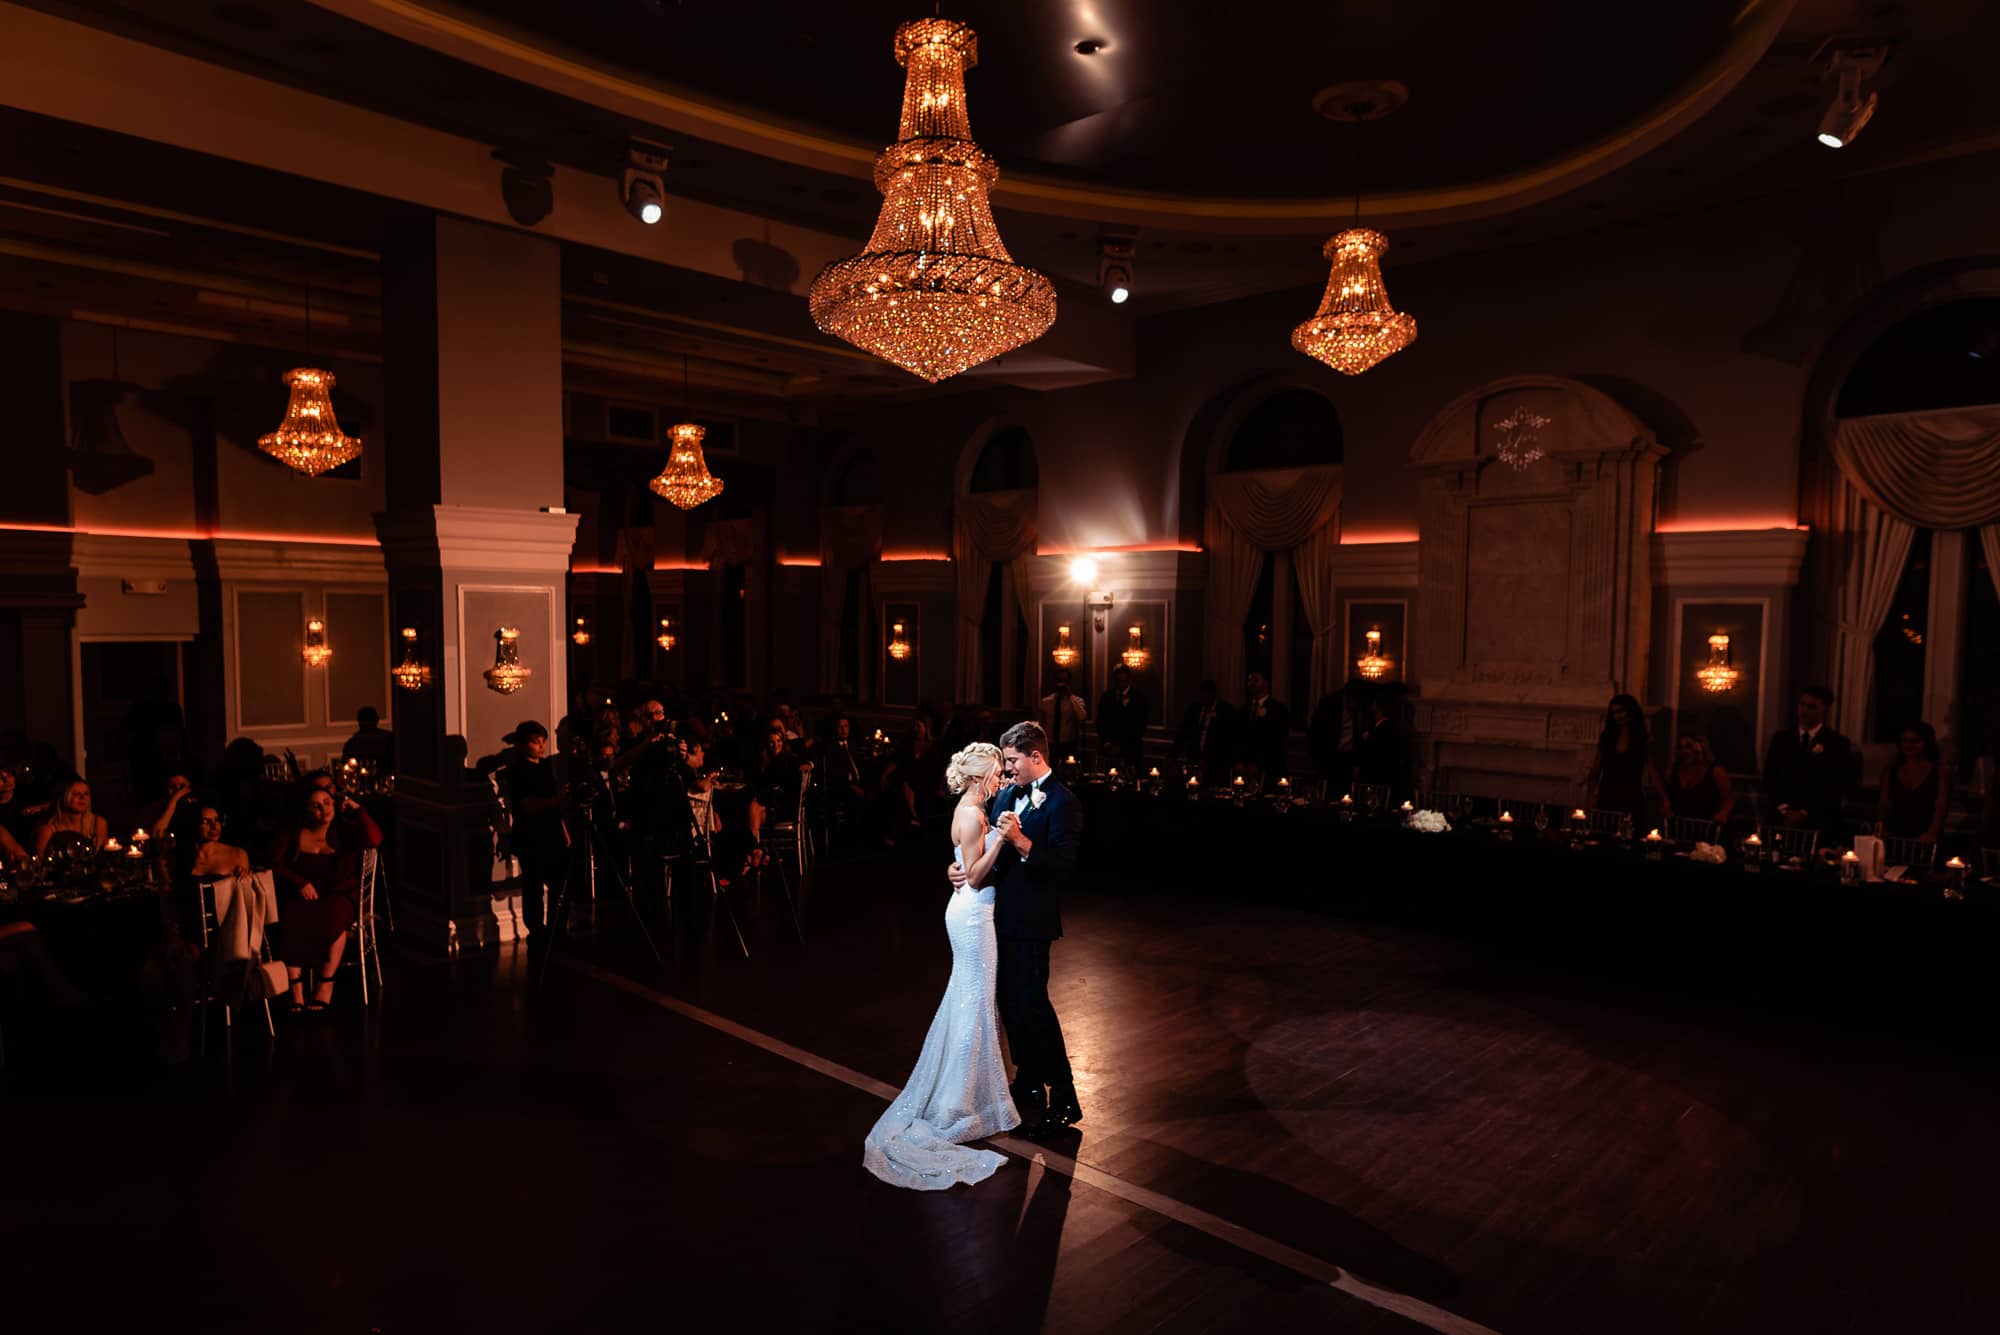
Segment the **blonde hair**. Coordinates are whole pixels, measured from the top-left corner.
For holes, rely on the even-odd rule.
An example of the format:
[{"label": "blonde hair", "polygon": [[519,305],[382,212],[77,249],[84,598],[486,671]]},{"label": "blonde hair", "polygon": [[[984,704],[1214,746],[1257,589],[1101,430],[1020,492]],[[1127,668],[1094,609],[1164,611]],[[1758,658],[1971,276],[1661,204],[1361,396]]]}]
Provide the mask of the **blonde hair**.
[{"label": "blonde hair", "polygon": [[952,793],[961,794],[981,780],[1000,763],[1001,755],[999,748],[989,743],[975,742],[953,755],[947,766],[945,776],[947,785]]}]

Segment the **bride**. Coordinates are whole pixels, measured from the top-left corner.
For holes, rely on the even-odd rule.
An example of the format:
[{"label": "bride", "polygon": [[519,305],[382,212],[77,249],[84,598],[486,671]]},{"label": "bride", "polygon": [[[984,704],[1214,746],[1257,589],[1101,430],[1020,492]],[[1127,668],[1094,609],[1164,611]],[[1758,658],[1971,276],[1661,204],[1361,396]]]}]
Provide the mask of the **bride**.
[{"label": "bride", "polygon": [[1007,1088],[998,1035],[995,995],[998,950],[994,924],[994,887],[988,882],[997,854],[998,830],[989,829],[985,810],[1000,786],[1002,763],[998,747],[976,742],[952,757],[945,776],[952,792],[962,794],[953,815],[952,834],[958,864],[967,870],[965,887],[954,892],[944,914],[953,960],[948,984],[908,1083],[868,1134],[864,1146],[864,1166],[885,1183],[917,1190],[938,1190],[985,1180],[1004,1162],[1004,1155],[965,1144],[1015,1128],[1020,1120]]}]

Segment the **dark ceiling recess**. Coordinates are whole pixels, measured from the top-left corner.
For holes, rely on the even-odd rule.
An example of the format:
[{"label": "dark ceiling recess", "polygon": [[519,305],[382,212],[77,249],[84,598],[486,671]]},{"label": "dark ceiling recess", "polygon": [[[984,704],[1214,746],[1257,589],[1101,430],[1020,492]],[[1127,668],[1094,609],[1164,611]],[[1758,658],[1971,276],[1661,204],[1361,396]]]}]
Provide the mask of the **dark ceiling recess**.
[{"label": "dark ceiling recess", "polygon": [[1837,404],[1838,416],[1853,417],[2000,403],[2000,298],[1978,298],[1949,303],[1913,315],[1889,329],[1861,356],[1843,385]]}]

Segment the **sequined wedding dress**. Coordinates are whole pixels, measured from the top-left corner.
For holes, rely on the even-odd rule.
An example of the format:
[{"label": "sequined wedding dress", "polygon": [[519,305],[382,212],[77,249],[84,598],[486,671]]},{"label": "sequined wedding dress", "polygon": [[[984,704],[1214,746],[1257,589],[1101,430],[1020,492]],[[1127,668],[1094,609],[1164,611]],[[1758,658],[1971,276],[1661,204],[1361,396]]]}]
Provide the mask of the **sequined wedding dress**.
[{"label": "sequined wedding dress", "polygon": [[[864,1140],[864,1166],[885,1183],[916,1190],[939,1190],[985,1180],[1006,1160],[1004,1155],[965,1144],[1017,1127],[1020,1118],[1010,1097],[1001,1058],[995,995],[998,950],[994,926],[994,888],[956,890],[947,906],[944,919],[954,961],[945,995],[929,1029],[910,1079]],[[1000,835],[996,829],[986,833],[986,848]]]}]

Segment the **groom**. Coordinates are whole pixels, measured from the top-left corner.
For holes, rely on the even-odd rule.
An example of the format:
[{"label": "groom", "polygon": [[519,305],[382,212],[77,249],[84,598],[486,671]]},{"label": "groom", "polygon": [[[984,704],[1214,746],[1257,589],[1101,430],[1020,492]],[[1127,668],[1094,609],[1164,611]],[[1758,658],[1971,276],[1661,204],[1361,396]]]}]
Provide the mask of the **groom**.
[{"label": "groom", "polygon": [[[1047,1140],[1082,1119],[1060,1025],[1048,995],[1050,943],[1062,936],[1058,896],[1074,875],[1084,823],[1079,801],[1051,774],[1046,733],[1037,722],[1023,720],[1001,735],[1002,774],[1010,783],[997,794],[988,817],[1007,845],[995,867],[995,921],[999,952],[998,1004],[1017,1072],[1010,1091],[1024,1122],[1021,1134],[1035,1141]],[[955,888],[963,883],[963,872],[954,865],[951,876]]]}]

